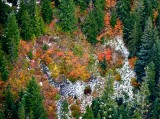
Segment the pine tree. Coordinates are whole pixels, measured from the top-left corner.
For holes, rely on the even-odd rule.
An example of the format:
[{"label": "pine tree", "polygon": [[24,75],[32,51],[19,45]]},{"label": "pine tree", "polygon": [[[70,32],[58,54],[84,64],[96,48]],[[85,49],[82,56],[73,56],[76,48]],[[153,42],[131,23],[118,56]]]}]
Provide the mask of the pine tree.
[{"label": "pine tree", "polygon": [[19,107],[18,110],[18,115],[19,119],[26,119],[25,116],[25,108],[22,102],[21,102]]},{"label": "pine tree", "polygon": [[26,92],[23,97],[24,98],[24,102],[25,108],[26,116],[29,116],[30,118],[32,117],[34,119],[46,119],[47,117],[46,118],[46,114],[43,104],[43,98],[40,91],[40,86],[39,86],[34,78],[34,76],[30,81],[28,85],[27,84],[27,88]]},{"label": "pine tree", "polygon": [[133,15],[135,21],[133,27],[133,29],[131,33],[131,40],[127,41],[130,42],[128,44],[128,48],[130,52],[130,56],[133,57],[131,56],[136,56],[137,51],[139,51],[139,49],[141,42],[142,29],[141,26],[140,15],[136,12],[134,12]]},{"label": "pine tree", "polygon": [[6,119],[4,117],[4,113],[0,108],[0,119]]},{"label": "pine tree", "polygon": [[45,22],[46,23],[50,23],[52,21],[53,17],[53,13],[50,0],[43,0],[42,3],[42,13],[43,19]]},{"label": "pine tree", "polygon": [[75,4],[80,6],[81,10],[82,11],[87,10],[85,9],[89,6],[90,0],[74,0]]},{"label": "pine tree", "polygon": [[100,107],[99,102],[99,98],[94,99],[92,102],[92,106],[91,104],[92,111],[93,113],[95,118],[99,117],[98,116],[99,110],[99,105]]},{"label": "pine tree", "polygon": [[5,97],[4,110],[5,118],[8,119],[16,119],[17,117],[17,111],[16,106],[14,102],[13,95],[10,90],[10,87],[7,87],[7,89],[5,93]]},{"label": "pine tree", "polygon": [[93,45],[97,43],[97,39],[96,39],[98,32],[97,28],[98,26],[97,22],[95,18],[95,14],[94,13],[95,11],[94,10],[90,12],[85,21],[83,24],[82,29],[83,32],[86,36],[89,43],[93,44]]},{"label": "pine tree", "polygon": [[150,94],[150,99],[151,101],[156,100],[154,98],[156,97],[155,90],[156,85],[155,80],[155,73],[156,75],[155,70],[155,66],[153,62],[150,62],[146,68],[146,75],[145,73],[146,77],[145,75],[145,80],[148,80],[148,85],[150,92],[151,96]]},{"label": "pine tree", "polygon": [[69,0],[65,1],[67,0],[62,0],[59,7],[59,17],[60,21],[59,25],[60,25],[63,31],[72,32],[76,29],[76,25],[77,21],[75,11],[75,6],[73,2],[73,0]]},{"label": "pine tree", "polygon": [[7,5],[6,5],[4,0],[0,0],[0,24],[5,24],[7,20],[8,16],[9,12],[10,14],[11,8]]},{"label": "pine tree", "polygon": [[5,33],[2,43],[2,47],[7,54],[9,55],[12,62],[16,61],[16,60],[18,57],[18,52],[20,37],[18,26],[16,19],[15,14],[12,12],[8,17],[6,26]]},{"label": "pine tree", "polygon": [[7,81],[9,77],[9,72],[7,68],[7,60],[1,50],[0,52],[0,69],[2,81]]},{"label": "pine tree", "polygon": [[115,24],[116,26],[117,21],[117,17],[116,10],[114,8],[111,13],[110,25],[114,28]]},{"label": "pine tree", "polygon": [[67,100],[64,100],[62,103],[62,109],[61,118],[63,119],[67,119],[67,115],[69,111],[68,107],[68,103]]},{"label": "pine tree", "polygon": [[138,108],[141,112],[141,117],[144,118],[148,118],[148,114],[150,105],[151,105],[149,99],[151,93],[149,87],[149,83],[151,80],[155,80],[153,79],[155,75],[153,70],[153,73],[151,70],[154,66],[153,62],[152,64],[151,62],[146,68],[146,76],[144,77],[143,78],[144,81],[141,83],[140,91],[138,97]]},{"label": "pine tree", "polygon": [[153,42],[152,38],[153,40],[153,28],[151,19],[147,19],[149,20],[147,21],[144,33],[141,39],[141,45],[140,50],[137,55],[138,57],[138,59],[135,65],[135,71],[137,76],[137,80],[141,82],[142,81],[142,77],[146,76],[145,75],[144,68],[144,66],[145,68],[150,61],[151,59],[151,51]]},{"label": "pine tree", "polygon": [[124,24],[125,22],[125,20],[129,18],[130,14],[131,13],[129,13],[131,9],[130,4],[131,6],[131,0],[118,0],[117,5],[116,3],[116,8],[117,14],[120,19]]},{"label": "pine tree", "polygon": [[109,69],[106,75],[106,80],[107,80],[105,89],[104,93],[101,98],[100,101],[100,111],[99,111],[101,118],[116,118],[117,108],[118,107],[117,104],[113,98],[112,99],[114,92],[114,74],[112,70],[110,69]]},{"label": "pine tree", "polygon": [[31,20],[27,10],[25,10],[21,17],[21,35],[24,40],[31,40],[33,38],[34,34],[33,28],[32,28],[31,24]]},{"label": "pine tree", "polygon": [[86,112],[83,116],[82,119],[94,119],[94,116],[92,110],[88,105],[86,108]]}]

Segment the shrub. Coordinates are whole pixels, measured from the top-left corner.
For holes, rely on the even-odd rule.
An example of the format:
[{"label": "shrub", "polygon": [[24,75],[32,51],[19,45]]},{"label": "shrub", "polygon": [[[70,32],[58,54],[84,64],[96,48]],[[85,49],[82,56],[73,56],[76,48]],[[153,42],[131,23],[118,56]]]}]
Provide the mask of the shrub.
[{"label": "shrub", "polygon": [[29,59],[33,60],[31,59],[33,59],[33,55],[32,51],[29,51],[28,54]]},{"label": "shrub", "polygon": [[117,81],[121,81],[121,76],[118,72],[115,76],[115,80]]},{"label": "shrub", "polygon": [[42,49],[44,50],[48,50],[48,46],[45,44],[44,44]]},{"label": "shrub", "polygon": [[84,53],[83,49],[84,48],[79,45],[75,45],[73,48],[74,55],[76,55],[82,57]]},{"label": "shrub", "polygon": [[91,87],[90,86],[86,86],[84,90],[84,94],[86,95],[91,94]]},{"label": "shrub", "polygon": [[141,85],[138,83],[136,78],[132,78],[131,81],[131,85],[135,87],[139,87]]},{"label": "shrub", "polygon": [[70,110],[71,108],[71,113],[74,118],[79,118],[79,117],[81,113],[80,106],[79,106],[75,104],[73,104],[72,106],[71,104]]}]

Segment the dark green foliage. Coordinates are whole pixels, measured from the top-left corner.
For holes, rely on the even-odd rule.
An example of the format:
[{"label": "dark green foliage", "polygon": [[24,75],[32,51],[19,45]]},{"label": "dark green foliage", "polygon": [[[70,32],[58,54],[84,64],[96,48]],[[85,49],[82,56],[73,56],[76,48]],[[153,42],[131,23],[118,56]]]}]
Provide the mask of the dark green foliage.
[{"label": "dark green foliage", "polygon": [[42,8],[42,13],[43,19],[45,22],[46,23],[50,23],[52,21],[53,17],[53,13],[51,5],[51,1],[49,0],[43,0],[42,2],[42,6],[41,10]]},{"label": "dark green foliage", "polygon": [[117,20],[117,16],[116,11],[117,10],[113,9],[111,15],[110,24],[114,29],[115,24],[116,26]]},{"label": "dark green foliage", "polygon": [[93,100],[92,103],[91,107],[95,118],[98,118],[98,116],[99,112],[98,114],[100,108],[98,107],[100,106],[99,102],[99,98],[97,98]]},{"label": "dark green foliage", "polygon": [[90,0],[74,0],[75,4],[80,6],[80,7],[82,11],[87,10],[85,9],[89,6]]},{"label": "dark green foliage", "polygon": [[160,117],[160,98],[156,98],[153,104],[151,114],[151,118],[154,119],[159,119]]},{"label": "dark green foliage", "polygon": [[86,19],[82,27],[82,30],[83,32],[86,36],[89,43],[93,44],[93,45],[97,43],[97,39],[96,39],[98,32],[97,27],[98,29],[98,25],[97,22],[95,18],[95,14],[94,13],[95,11],[94,10],[90,12],[88,17]]},{"label": "dark green foliage", "polygon": [[1,50],[0,53],[0,69],[1,77],[2,81],[7,81],[9,77],[9,72],[7,66],[7,60]]},{"label": "dark green foliage", "polygon": [[102,62],[100,62],[100,66],[102,70],[106,70],[107,66],[107,62],[105,58],[104,58]]},{"label": "dark green foliage", "polygon": [[94,45],[97,43],[97,39],[96,38],[99,33],[100,35],[100,33],[104,26],[104,7],[103,3],[104,1],[102,0],[98,0],[100,1],[95,1],[95,8],[92,10],[90,12],[82,26],[82,30],[85,35],[86,35],[88,42]]},{"label": "dark green foliage", "polygon": [[33,119],[44,119],[48,118],[46,116],[46,112],[43,105],[43,99],[42,95],[40,91],[40,86],[39,86],[34,78],[34,76],[30,81],[28,85],[27,84],[27,89],[25,94],[24,94],[22,102],[23,101],[24,101],[26,116],[28,115],[30,118],[33,117]]},{"label": "dark green foliage", "polygon": [[4,113],[0,108],[0,119],[6,119],[4,117]]},{"label": "dark green foliage", "polygon": [[83,116],[82,119],[94,119],[94,116],[92,110],[88,105],[86,108],[86,112]]},{"label": "dark green foliage", "polygon": [[7,89],[5,93],[5,97],[4,110],[5,118],[8,119],[17,119],[17,111],[16,106],[14,102],[13,95],[10,90],[10,87],[7,87]]},{"label": "dark green foliage", "polygon": [[29,51],[28,55],[29,59],[33,60],[31,59],[33,59],[33,55],[32,51]]},{"label": "dark green foliage", "polygon": [[7,20],[8,16],[8,15],[11,11],[11,8],[9,6],[5,4],[4,0],[0,0],[0,24],[5,24]]},{"label": "dark green foliage", "polygon": [[62,103],[62,111],[61,118],[63,119],[67,119],[66,113],[67,115],[69,111],[68,104],[67,100],[64,100]]},{"label": "dark green foliage", "polygon": [[19,119],[25,119],[25,108],[23,104],[24,103],[20,103],[18,110],[18,115]]},{"label": "dark green foliage", "polygon": [[140,43],[141,45],[141,40],[142,30],[140,22],[141,22],[140,19],[140,17],[138,13],[136,12],[134,12],[133,15],[132,15],[135,21],[134,20],[133,30],[132,28],[131,32],[130,36],[131,34],[130,38],[131,38],[128,42],[128,48],[130,52],[130,55],[131,57],[136,55],[137,51],[139,51]]},{"label": "dark green foliage", "polygon": [[5,52],[9,55],[12,62],[16,61],[16,60],[18,57],[18,52],[20,37],[18,26],[16,19],[15,14],[12,12],[8,17],[5,31],[4,36],[2,43],[2,47]]},{"label": "dark green foliage", "polygon": [[24,10],[24,12],[21,17],[21,37],[25,40],[31,40],[33,38],[34,34],[33,28],[32,28],[31,24],[31,20],[27,10]]},{"label": "dark green foliage", "polygon": [[152,55],[151,51],[153,42],[153,28],[151,19],[149,19],[146,24],[145,30],[143,35],[141,39],[141,45],[140,50],[137,55],[138,57],[138,59],[135,65],[135,71],[137,75],[137,80],[141,82],[142,81],[142,77],[146,76],[145,75],[144,70],[144,66],[145,68],[150,61],[151,59],[151,53]]},{"label": "dark green foliage", "polygon": [[118,0],[116,6],[116,8],[117,14],[120,19],[124,24],[125,22],[129,17],[130,15],[129,11],[130,13],[131,7],[131,0]]},{"label": "dark green foliage", "polygon": [[48,46],[45,44],[44,44],[42,49],[44,50],[48,50]]},{"label": "dark green foliage", "polygon": [[65,1],[67,0],[62,0],[59,7],[59,14],[58,16],[60,20],[59,24],[63,31],[69,32],[73,32],[76,28],[77,19],[76,18],[75,10],[75,6],[73,2],[73,0],[69,0]]}]

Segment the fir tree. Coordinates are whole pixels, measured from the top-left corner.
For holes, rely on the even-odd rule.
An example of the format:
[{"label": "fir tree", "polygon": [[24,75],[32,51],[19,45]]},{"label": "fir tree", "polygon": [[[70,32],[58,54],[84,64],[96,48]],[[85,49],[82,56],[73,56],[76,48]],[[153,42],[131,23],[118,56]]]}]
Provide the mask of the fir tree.
[{"label": "fir tree", "polygon": [[1,50],[0,52],[0,69],[2,81],[7,81],[9,77],[9,72],[7,68],[7,60]]},{"label": "fir tree", "polygon": [[31,79],[28,85],[27,84],[27,88],[26,92],[23,97],[24,98],[24,102],[25,108],[26,116],[29,116],[30,118],[32,117],[34,119],[46,119],[47,117],[46,118],[46,114],[43,104],[43,98],[40,91],[40,87],[39,86],[33,76],[32,81]]},{"label": "fir tree", "polygon": [[25,108],[22,102],[21,102],[19,107],[18,110],[18,115],[19,119],[26,119],[25,116]]},{"label": "fir tree", "polygon": [[10,90],[10,87],[7,87],[7,89],[5,93],[5,97],[4,110],[5,118],[8,119],[16,119],[17,117],[17,111],[16,106],[14,102],[13,95]]},{"label": "fir tree", "polygon": [[12,62],[16,61],[16,60],[18,57],[18,52],[20,37],[18,26],[16,19],[15,14],[12,12],[8,17],[6,26],[5,33],[2,43],[2,46],[5,52],[9,55]]},{"label": "fir tree", "polygon": [[53,17],[53,13],[50,0],[43,0],[42,3],[42,13],[43,19],[45,22],[46,23],[50,23],[52,21]]},{"label": "fir tree", "polygon": [[65,1],[67,0],[62,0],[60,4],[59,11],[59,17],[60,21],[59,25],[60,25],[63,31],[72,32],[76,29],[76,25],[77,21],[75,11],[75,6],[73,2],[73,0],[69,0]]},{"label": "fir tree", "polygon": [[21,35],[24,40],[31,40],[33,38],[34,34],[33,28],[32,28],[31,24],[31,20],[27,10],[25,10],[21,17]]},{"label": "fir tree", "polygon": [[117,108],[117,104],[113,98],[112,99],[114,92],[114,86],[113,88],[114,84],[114,74],[112,70],[110,69],[109,69],[106,75],[106,79],[107,79],[106,85],[104,93],[101,98],[100,103],[100,111],[99,111],[101,118],[116,118]]},{"label": "fir tree", "polygon": [[92,103],[91,107],[95,118],[99,117],[98,116],[99,110],[99,105],[100,107],[99,102],[99,98],[97,98],[93,100]]},{"label": "fir tree", "polygon": [[0,108],[0,119],[6,119],[4,117],[4,113]]},{"label": "fir tree", "polygon": [[81,9],[81,11],[87,10],[85,9],[89,6],[90,0],[74,0],[76,5],[79,5]]},{"label": "fir tree", "polygon": [[117,17],[116,10],[114,8],[111,13],[110,25],[114,28],[115,24],[116,26],[117,21]]},{"label": "fir tree", "polygon": [[152,41],[153,37],[153,28],[151,19],[149,19],[146,24],[145,30],[143,35],[141,39],[141,45],[140,50],[137,55],[138,57],[138,59],[135,65],[135,71],[137,75],[137,80],[141,82],[142,81],[142,77],[146,76],[145,75],[144,68],[144,66],[145,68],[150,61],[151,59],[151,52],[153,40]]},{"label": "fir tree", "polygon": [[86,112],[83,116],[82,119],[94,119],[94,116],[92,111],[90,107],[88,105],[86,108]]}]

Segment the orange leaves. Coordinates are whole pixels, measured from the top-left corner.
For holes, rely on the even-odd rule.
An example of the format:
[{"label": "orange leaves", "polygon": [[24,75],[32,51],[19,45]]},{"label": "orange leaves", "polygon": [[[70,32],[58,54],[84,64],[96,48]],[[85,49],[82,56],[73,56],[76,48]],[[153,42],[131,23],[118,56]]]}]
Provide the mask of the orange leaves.
[{"label": "orange leaves", "polygon": [[65,54],[62,52],[58,52],[55,54],[59,57],[63,56]]},{"label": "orange leaves", "polygon": [[130,65],[133,70],[137,59],[137,57],[132,57],[134,58],[129,59],[129,65]]},{"label": "orange leaves", "polygon": [[106,0],[106,6],[107,8],[111,8],[115,6],[116,4],[116,0]]},{"label": "orange leaves", "polygon": [[108,48],[103,51],[105,52],[103,52],[98,55],[98,59],[101,63],[102,62],[104,58],[108,61],[110,61],[112,56],[111,50],[112,49]]},{"label": "orange leaves", "polygon": [[51,63],[52,61],[52,59],[47,53],[44,57],[44,61],[47,65]]},{"label": "orange leaves", "polygon": [[105,26],[111,25],[110,24],[110,14],[108,12],[105,16]]}]

